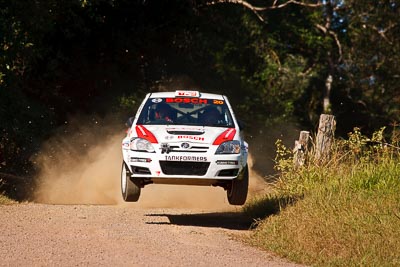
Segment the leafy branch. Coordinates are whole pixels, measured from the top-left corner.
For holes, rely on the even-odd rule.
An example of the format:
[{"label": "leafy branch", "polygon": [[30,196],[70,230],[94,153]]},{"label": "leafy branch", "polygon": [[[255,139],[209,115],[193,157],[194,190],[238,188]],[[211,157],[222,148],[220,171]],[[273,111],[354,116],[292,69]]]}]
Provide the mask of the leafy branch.
[{"label": "leafy branch", "polygon": [[261,16],[259,12],[268,10],[279,9],[283,8],[291,4],[298,5],[306,7],[319,7],[324,5],[323,3],[319,1],[320,2],[314,4],[312,3],[307,3],[299,1],[294,0],[290,0],[284,3],[280,4],[277,4],[278,0],[275,0],[273,4],[270,6],[255,6],[250,3],[246,1],[240,0],[219,0],[215,1],[211,1],[206,3],[206,5],[225,4],[227,3],[241,5],[246,8],[250,10],[257,16],[259,20],[263,22],[265,21],[263,17]]}]

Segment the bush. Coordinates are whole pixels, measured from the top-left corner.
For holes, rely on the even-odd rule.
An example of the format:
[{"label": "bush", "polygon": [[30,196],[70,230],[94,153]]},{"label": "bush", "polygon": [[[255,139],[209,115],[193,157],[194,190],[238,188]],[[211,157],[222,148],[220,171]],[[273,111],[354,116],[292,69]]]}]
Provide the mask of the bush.
[{"label": "bush", "polygon": [[[295,261],[312,265],[345,266],[359,265],[378,266],[398,266],[400,262],[400,197],[400,149],[391,143],[384,143],[383,128],[370,138],[363,136],[358,128],[349,134],[349,140],[336,140],[330,160],[322,165],[313,164],[312,155],[304,167],[293,169],[290,152],[278,143],[277,168],[280,172],[280,178],[275,185],[275,193],[248,204],[245,208],[246,212],[258,218],[269,216],[260,221],[252,237],[251,242]],[[287,203],[291,205],[279,205],[279,210],[272,213],[260,203],[271,203],[271,199],[279,203]],[[260,207],[267,212],[263,213]]]}]

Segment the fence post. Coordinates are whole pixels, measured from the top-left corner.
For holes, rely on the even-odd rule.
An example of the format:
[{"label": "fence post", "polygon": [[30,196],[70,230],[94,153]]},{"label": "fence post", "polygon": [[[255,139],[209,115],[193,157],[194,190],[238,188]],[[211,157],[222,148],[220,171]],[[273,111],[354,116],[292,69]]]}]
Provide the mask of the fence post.
[{"label": "fence post", "polygon": [[319,122],[316,144],[316,146],[315,159],[320,162],[324,161],[328,158],[332,144],[334,140],[334,133],[336,125],[336,123],[335,119],[333,115],[321,114]]},{"label": "fence post", "polygon": [[309,137],[310,133],[307,131],[301,131],[300,133],[299,140],[295,140],[295,146],[293,151],[294,153],[294,162],[295,168],[297,168],[305,164],[306,156],[308,151]]}]

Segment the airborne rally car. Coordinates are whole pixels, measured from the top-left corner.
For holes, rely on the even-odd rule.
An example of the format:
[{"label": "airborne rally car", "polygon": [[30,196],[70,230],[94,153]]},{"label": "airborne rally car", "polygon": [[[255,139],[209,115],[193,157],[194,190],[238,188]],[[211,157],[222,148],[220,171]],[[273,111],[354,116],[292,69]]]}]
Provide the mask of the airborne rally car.
[{"label": "airborne rally car", "polygon": [[133,202],[138,201],[142,188],[149,184],[162,184],[220,186],[227,191],[228,202],[232,205],[244,205],[247,196],[249,179],[247,162],[248,150],[248,145],[243,139],[243,135],[226,96],[195,91],[177,91],[172,92],[148,93],[140,106],[135,117],[129,118],[128,123],[129,129],[126,136],[122,142],[123,159],[121,177],[121,185],[122,195],[125,201]]}]

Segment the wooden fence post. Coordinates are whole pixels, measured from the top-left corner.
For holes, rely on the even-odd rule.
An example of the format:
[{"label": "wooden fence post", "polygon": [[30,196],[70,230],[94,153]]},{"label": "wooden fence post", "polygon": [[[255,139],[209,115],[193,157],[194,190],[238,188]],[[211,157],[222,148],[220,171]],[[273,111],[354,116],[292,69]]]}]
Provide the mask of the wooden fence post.
[{"label": "wooden fence post", "polygon": [[317,138],[316,143],[315,159],[320,162],[324,161],[328,158],[332,144],[334,140],[334,133],[336,125],[336,123],[335,119],[333,115],[321,114],[319,122]]},{"label": "wooden fence post", "polygon": [[294,153],[294,162],[295,168],[297,168],[304,165],[306,159],[307,151],[308,153],[308,148],[310,133],[307,131],[301,131],[300,133],[299,140],[295,140],[295,146],[293,151]]}]

